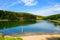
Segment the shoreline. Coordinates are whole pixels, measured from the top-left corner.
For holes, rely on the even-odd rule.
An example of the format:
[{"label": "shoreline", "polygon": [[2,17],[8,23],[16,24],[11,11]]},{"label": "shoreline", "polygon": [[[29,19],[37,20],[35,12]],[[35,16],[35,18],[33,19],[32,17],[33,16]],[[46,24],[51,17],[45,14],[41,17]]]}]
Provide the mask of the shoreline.
[{"label": "shoreline", "polygon": [[60,34],[41,34],[37,35],[39,34],[31,35],[27,33],[29,35],[24,35],[12,36],[4,36],[7,37],[17,38],[18,37],[23,39],[24,40],[43,40],[52,39],[56,39],[60,38]]},{"label": "shoreline", "polygon": [[[43,40],[52,39],[56,39],[60,38],[60,34],[41,34],[43,33],[38,34],[30,33],[26,33],[26,35],[4,35],[4,38],[16,38],[14,39],[18,38],[22,38],[22,40]],[[31,36],[31,34],[32,34],[32,35]],[[33,36],[33,34],[34,34],[34,35]]]},{"label": "shoreline", "polygon": [[52,22],[60,23],[60,21],[58,20],[48,20]]},{"label": "shoreline", "polygon": [[[13,35],[7,35],[10,36],[28,36],[39,35],[60,35],[60,33],[23,33],[21,34],[13,34],[15,35],[11,34]],[[6,36],[6,35],[5,34],[5,36]]]}]

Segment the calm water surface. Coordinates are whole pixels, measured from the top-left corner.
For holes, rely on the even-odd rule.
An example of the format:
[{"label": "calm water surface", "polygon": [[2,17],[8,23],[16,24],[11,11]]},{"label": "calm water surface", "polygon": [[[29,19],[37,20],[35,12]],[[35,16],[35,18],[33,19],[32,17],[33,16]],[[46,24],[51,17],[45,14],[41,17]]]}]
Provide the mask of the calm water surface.
[{"label": "calm water surface", "polygon": [[[60,24],[51,22],[47,20],[40,20],[42,21],[38,21],[34,23],[31,22],[29,25],[29,23],[25,23],[24,25],[19,25],[13,26],[12,27],[6,26],[6,28],[0,29],[0,33],[2,33],[6,35],[19,34],[28,32],[41,33],[60,33]],[[16,23],[13,25],[17,24],[19,24],[19,23],[22,24],[21,22],[17,23]],[[12,26],[13,24],[10,23]],[[0,26],[0,27],[4,27],[2,26]],[[4,22],[3,21],[3,23],[4,23]],[[1,24],[0,23],[0,25],[1,25]],[[7,28],[8,27],[10,28]]]}]

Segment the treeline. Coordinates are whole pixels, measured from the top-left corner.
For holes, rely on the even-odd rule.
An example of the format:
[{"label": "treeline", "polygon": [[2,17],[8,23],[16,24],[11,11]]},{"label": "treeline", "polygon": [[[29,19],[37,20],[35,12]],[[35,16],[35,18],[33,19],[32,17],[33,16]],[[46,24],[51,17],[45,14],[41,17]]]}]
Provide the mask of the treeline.
[{"label": "treeline", "polygon": [[44,17],[44,19],[45,19],[48,20],[46,19],[55,20],[60,20],[60,14],[54,14],[56,15],[52,15]]},{"label": "treeline", "polygon": [[0,20],[6,19],[11,21],[24,20],[36,20],[36,15],[35,15],[28,13],[20,12],[16,12],[6,11],[0,10]]},{"label": "treeline", "polygon": [[23,20],[23,21],[25,20],[29,21],[27,20],[39,20],[37,19],[42,20],[48,20],[46,19],[56,20],[60,19],[60,14],[57,14],[48,16],[44,16],[34,15],[29,13],[21,12],[16,12],[6,11],[0,10],[0,20],[4,20],[4,19],[12,21],[15,21],[20,20],[18,21]]}]

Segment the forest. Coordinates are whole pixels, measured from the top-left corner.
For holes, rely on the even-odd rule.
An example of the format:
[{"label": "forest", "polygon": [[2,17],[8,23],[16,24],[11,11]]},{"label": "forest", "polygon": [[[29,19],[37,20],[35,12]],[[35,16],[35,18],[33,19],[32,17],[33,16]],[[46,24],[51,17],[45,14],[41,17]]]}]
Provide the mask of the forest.
[{"label": "forest", "polygon": [[35,15],[30,13],[22,12],[18,12],[6,11],[0,10],[0,22],[2,20],[15,21],[19,21],[17,20],[21,21],[25,21],[32,20],[38,20],[36,19],[42,20],[42,19],[46,20],[50,19],[48,20],[60,20],[60,14],[56,14],[48,16],[43,16]]},{"label": "forest", "polygon": [[56,20],[60,20],[60,14],[55,14],[53,15],[52,15],[44,17],[44,19]]},{"label": "forest", "polygon": [[7,20],[12,21],[25,20],[35,20],[36,19],[36,15],[30,14],[31,13],[20,12],[16,12],[6,11],[0,10],[0,20]]}]

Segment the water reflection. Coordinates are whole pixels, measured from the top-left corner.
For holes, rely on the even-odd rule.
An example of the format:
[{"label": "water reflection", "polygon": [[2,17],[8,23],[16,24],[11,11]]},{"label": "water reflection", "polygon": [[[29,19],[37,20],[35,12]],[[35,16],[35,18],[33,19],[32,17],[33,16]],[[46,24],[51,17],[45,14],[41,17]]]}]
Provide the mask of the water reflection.
[{"label": "water reflection", "polygon": [[58,27],[59,26],[60,28],[60,23],[57,22],[47,21],[51,23],[56,27]]},{"label": "water reflection", "polygon": [[[17,34],[30,32],[39,33],[60,33],[60,25],[55,23],[48,20],[38,20],[40,21],[35,22],[37,21],[28,21],[20,22],[22,21],[17,21],[11,22],[13,21],[8,22],[4,21],[6,22],[0,22],[0,33],[2,33],[6,35],[9,34],[7,35],[13,34]],[[57,26],[56,27],[56,25],[57,25]]]},{"label": "water reflection", "polygon": [[[9,28],[13,27],[22,26],[28,25],[36,23],[42,23],[40,22],[44,23],[43,22],[42,20],[38,21],[0,21],[0,29]],[[60,27],[60,23],[52,22],[47,20],[43,20],[47,22],[45,23],[49,23],[55,26],[56,27]]]},{"label": "water reflection", "polygon": [[20,26],[28,25],[36,23],[36,21],[0,21],[0,29],[8,28]]}]

